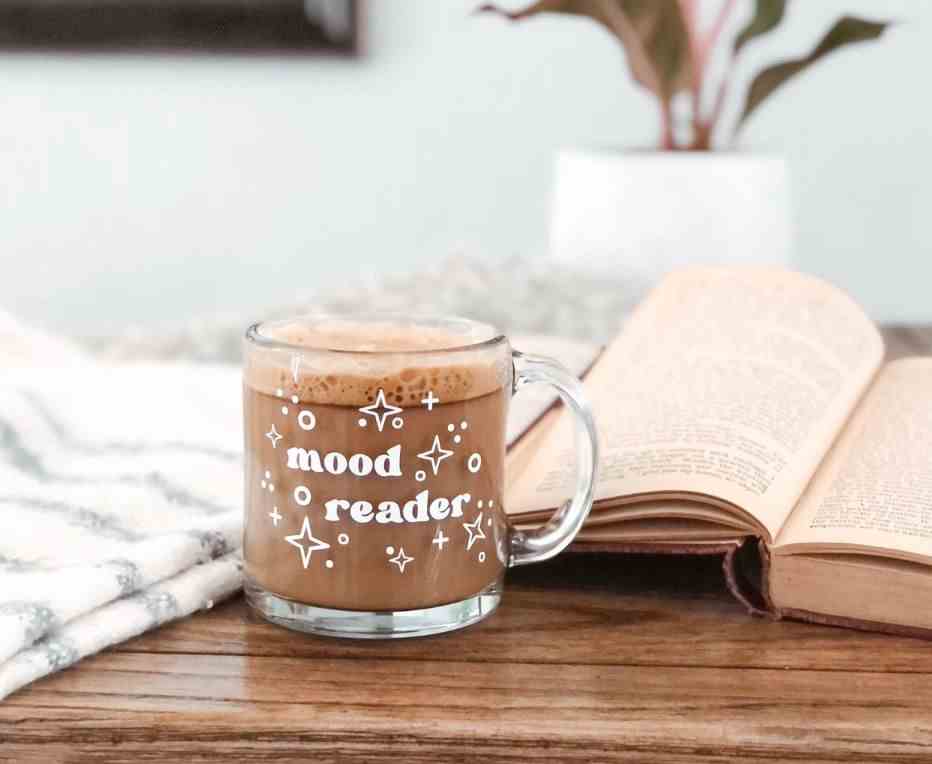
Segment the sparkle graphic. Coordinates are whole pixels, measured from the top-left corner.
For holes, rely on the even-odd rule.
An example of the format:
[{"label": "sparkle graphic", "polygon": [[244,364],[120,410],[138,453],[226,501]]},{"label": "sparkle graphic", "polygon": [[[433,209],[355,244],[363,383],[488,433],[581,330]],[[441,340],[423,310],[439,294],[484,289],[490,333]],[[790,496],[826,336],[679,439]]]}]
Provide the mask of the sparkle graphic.
[{"label": "sparkle graphic", "polygon": [[439,467],[441,462],[453,454],[453,451],[445,449],[440,445],[440,439],[438,435],[435,435],[431,450],[417,454],[418,458],[430,462],[432,467],[433,474],[437,475]]},{"label": "sparkle graphic", "polygon": [[269,517],[272,519],[274,527],[277,527],[279,522],[283,516],[279,512],[277,506],[274,506],[272,512],[268,513]]},{"label": "sparkle graphic", "polygon": [[301,554],[303,567],[307,569],[310,563],[312,555],[314,551],[329,549],[330,545],[314,537],[311,528],[310,518],[305,516],[300,533],[286,536],[285,539],[288,543],[298,548]]},{"label": "sparkle graphic", "polygon": [[466,548],[468,552],[477,540],[486,539],[486,535],[481,526],[483,518],[483,514],[481,511],[476,519],[476,520],[471,523],[462,523],[463,527],[467,532],[469,536]]},{"label": "sparkle graphic", "polygon": [[269,432],[265,436],[272,442],[273,448],[277,448],[277,443],[283,436],[278,433],[274,424],[273,424]]},{"label": "sparkle graphic", "polygon": [[440,403],[440,399],[434,396],[433,391],[429,391],[427,397],[419,401],[427,407],[428,411],[432,411],[434,404]]},{"label": "sparkle graphic", "polygon": [[374,418],[379,432],[382,432],[387,418],[402,413],[403,409],[387,403],[383,389],[379,389],[377,395],[375,402],[365,407],[360,408],[358,412]]},{"label": "sparkle graphic", "polygon": [[396,565],[403,574],[408,563],[413,562],[415,558],[406,555],[403,548],[400,548],[397,555],[389,560],[389,563]]},{"label": "sparkle graphic", "polygon": [[439,550],[443,551],[442,550],[446,542],[447,542],[451,539],[443,534],[442,529],[438,528],[437,533],[433,540],[432,539],[432,544],[437,545]]}]

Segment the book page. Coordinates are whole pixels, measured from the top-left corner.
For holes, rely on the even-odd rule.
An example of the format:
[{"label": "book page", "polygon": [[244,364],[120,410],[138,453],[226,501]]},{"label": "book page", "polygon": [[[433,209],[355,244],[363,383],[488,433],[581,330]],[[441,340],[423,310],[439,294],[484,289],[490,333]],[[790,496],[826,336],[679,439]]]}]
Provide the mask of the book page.
[{"label": "book page", "polygon": [[[602,453],[596,499],[681,492],[710,496],[748,511],[770,540],[776,534],[880,364],[884,348],[878,331],[851,298],[818,279],[784,269],[703,267],[679,271],[667,277],[638,309],[620,337],[605,350],[585,382],[599,430]],[[535,455],[511,480],[508,511],[515,514],[558,506],[570,495],[574,465],[572,425],[568,412],[558,411],[539,425],[550,429],[535,442]]]},{"label": "book page", "polygon": [[898,551],[905,556],[932,557],[932,358],[909,358],[886,365],[845,429],[838,443],[807,490],[778,538],[776,551],[792,551],[791,547],[804,544],[808,552],[812,547],[845,545]]}]

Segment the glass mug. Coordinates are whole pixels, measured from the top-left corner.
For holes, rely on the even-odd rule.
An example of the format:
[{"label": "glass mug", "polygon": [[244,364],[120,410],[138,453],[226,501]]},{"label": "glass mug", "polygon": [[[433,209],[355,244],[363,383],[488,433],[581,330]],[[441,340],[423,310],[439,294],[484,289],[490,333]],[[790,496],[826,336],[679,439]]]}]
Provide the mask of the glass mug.
[{"label": "glass mug", "polygon": [[[289,628],[324,635],[364,638],[421,636],[453,630],[481,620],[500,604],[505,568],[545,560],[561,552],[574,538],[591,509],[598,454],[594,422],[578,380],[555,361],[514,352],[505,336],[486,324],[460,319],[377,315],[313,315],[250,326],[245,337],[244,392],[245,444],[245,590],[248,604],[264,618]],[[509,399],[523,385],[540,382],[551,384],[576,416],[576,492],[542,528],[526,532],[510,527],[503,505],[506,422]]]}]

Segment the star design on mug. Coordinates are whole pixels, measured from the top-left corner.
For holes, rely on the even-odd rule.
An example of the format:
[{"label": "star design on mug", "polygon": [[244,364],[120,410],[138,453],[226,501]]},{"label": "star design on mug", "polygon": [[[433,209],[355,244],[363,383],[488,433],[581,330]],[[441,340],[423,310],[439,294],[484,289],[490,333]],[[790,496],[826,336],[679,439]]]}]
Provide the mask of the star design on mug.
[{"label": "star design on mug", "polygon": [[442,448],[439,435],[435,435],[431,449],[428,451],[422,452],[417,455],[419,459],[422,459],[431,463],[433,474],[437,475],[439,467],[441,462],[453,454],[453,451]]},{"label": "star design on mug", "polygon": [[480,512],[476,520],[471,523],[463,523],[463,527],[467,532],[469,536],[466,549],[469,551],[475,542],[486,537],[486,535],[481,526],[483,517],[483,513]]},{"label": "star design on mug", "polygon": [[277,448],[277,442],[282,439],[283,436],[277,432],[275,425],[273,424],[269,432],[264,435],[272,442],[273,448]]},{"label": "star design on mug", "polygon": [[404,573],[405,568],[408,563],[413,562],[415,558],[406,555],[403,548],[400,548],[397,555],[389,560],[389,563],[397,565],[401,573]]},{"label": "star design on mug", "polygon": [[313,536],[309,517],[305,516],[300,533],[289,535],[284,538],[287,542],[300,550],[303,566],[306,570],[310,563],[313,552],[330,548],[329,544],[318,539]]},{"label": "star design on mug", "polygon": [[403,409],[387,403],[383,389],[379,389],[377,395],[375,402],[365,407],[360,408],[359,412],[367,416],[371,416],[375,419],[378,431],[382,433],[386,419],[390,416],[403,413]]}]

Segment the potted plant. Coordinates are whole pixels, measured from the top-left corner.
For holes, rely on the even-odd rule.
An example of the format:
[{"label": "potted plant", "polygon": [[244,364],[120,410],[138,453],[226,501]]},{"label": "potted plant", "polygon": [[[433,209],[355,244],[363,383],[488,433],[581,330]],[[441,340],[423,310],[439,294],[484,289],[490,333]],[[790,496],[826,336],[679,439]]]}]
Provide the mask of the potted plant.
[{"label": "potted plant", "polygon": [[[551,228],[552,255],[649,281],[668,268],[687,262],[787,261],[791,246],[791,229],[785,164],[782,158],[719,149],[733,145],[741,129],[774,92],[824,57],[844,46],[879,38],[889,23],[846,16],[837,20],[808,55],[767,66],[752,79],[732,125],[725,125],[726,104],[735,96],[734,80],[748,45],[777,30],[786,13],[787,0],[754,0],[747,23],[735,31],[732,23],[738,0],[721,0],[713,20],[704,29],[700,21],[700,0],[541,0],[519,10],[505,10],[492,3],[478,8],[519,22],[543,14],[568,14],[590,18],[608,30],[622,44],[631,78],[651,93],[659,109],[659,137],[655,151],[565,150],[558,156]],[[728,45],[725,72],[713,72],[709,63],[718,47]],[[674,98],[686,102],[687,126],[674,124]]]}]

